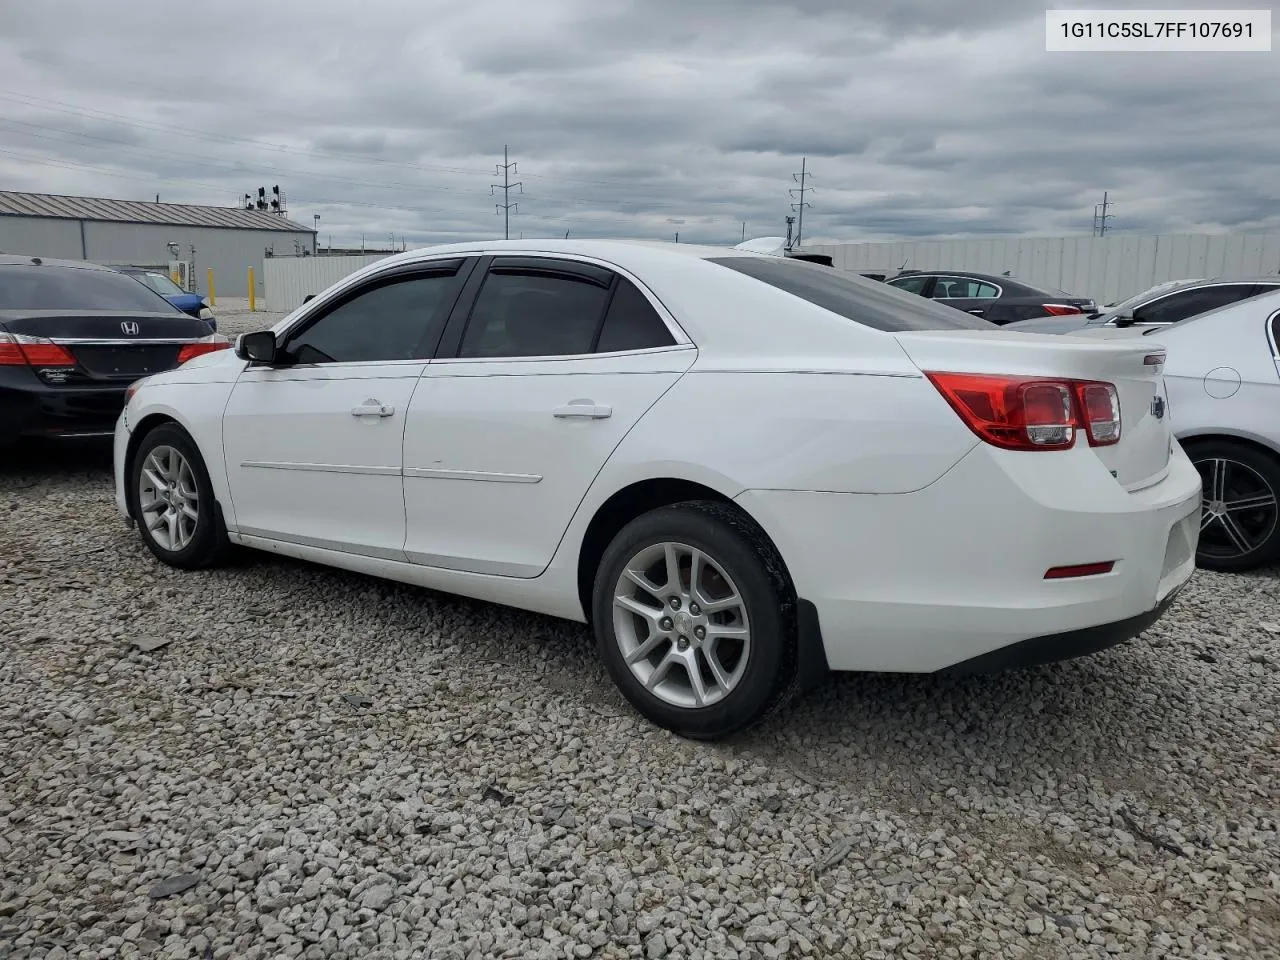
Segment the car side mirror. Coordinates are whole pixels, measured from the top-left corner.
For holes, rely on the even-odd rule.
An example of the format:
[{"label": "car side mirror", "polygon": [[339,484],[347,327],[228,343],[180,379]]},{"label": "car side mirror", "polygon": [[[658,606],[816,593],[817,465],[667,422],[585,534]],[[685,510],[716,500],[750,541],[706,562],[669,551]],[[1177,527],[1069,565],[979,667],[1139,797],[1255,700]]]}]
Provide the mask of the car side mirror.
[{"label": "car side mirror", "polygon": [[237,338],[235,350],[238,357],[249,362],[268,365],[274,365],[278,359],[279,352],[274,332],[269,330],[242,334]]},{"label": "car side mirror", "polygon": [[1133,308],[1126,308],[1122,310],[1117,311],[1112,322],[1114,326],[1122,328],[1132,326],[1136,321]]}]

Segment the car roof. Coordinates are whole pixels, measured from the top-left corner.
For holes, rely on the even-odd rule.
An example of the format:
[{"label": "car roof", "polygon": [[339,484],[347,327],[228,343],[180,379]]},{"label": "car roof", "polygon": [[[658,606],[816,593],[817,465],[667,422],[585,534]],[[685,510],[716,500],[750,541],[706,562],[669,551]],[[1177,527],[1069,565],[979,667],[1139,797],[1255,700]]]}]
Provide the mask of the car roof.
[{"label": "car roof", "polygon": [[[579,257],[630,275],[672,316],[704,356],[717,358],[716,362],[759,364],[763,358],[793,357],[806,368],[817,357],[850,359],[849,344],[887,336],[885,332],[856,323],[815,303],[724,264],[728,261],[831,275],[831,268],[799,260],[717,246],[646,240],[587,239],[526,239],[518,240],[483,240],[435,245],[402,252],[372,262],[328,289],[335,294],[382,272],[437,259],[468,256],[550,256]],[[866,285],[872,302],[884,297],[880,283],[842,272],[850,281]],[[284,316],[274,330],[286,329],[297,315]]]},{"label": "car roof", "polygon": [[21,255],[0,254],[0,266],[40,266],[57,268],[76,269],[104,272],[114,272],[112,268],[88,261],[76,260],[69,260]]}]

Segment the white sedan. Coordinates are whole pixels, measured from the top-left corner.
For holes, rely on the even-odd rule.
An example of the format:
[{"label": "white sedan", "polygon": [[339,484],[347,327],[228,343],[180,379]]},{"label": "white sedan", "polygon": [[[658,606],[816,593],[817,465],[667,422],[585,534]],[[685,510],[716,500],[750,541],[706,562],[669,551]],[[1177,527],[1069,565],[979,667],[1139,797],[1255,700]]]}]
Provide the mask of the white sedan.
[{"label": "white sedan", "polygon": [[1150,343],[1167,352],[1166,375],[1171,420],[1176,436],[1203,477],[1203,522],[1198,547],[1198,564],[1206,568],[1227,571],[1249,570],[1280,560],[1280,290],[1243,300],[1161,327],[1110,328],[1075,332],[1078,337]]},{"label": "white sedan", "polygon": [[825,266],[722,248],[587,239],[443,245],[388,257],[342,280],[267,330],[134,386],[115,432],[117,506],[159,560],[182,569],[213,565],[233,543],[592,624],[599,653],[625,696],[651,721],[687,737],[715,739],[744,728],[827,671],[985,671],[1078,656],[1133,637],[1160,616],[1192,572],[1200,521],[1200,477],[1168,430],[1160,352],[1145,345],[1010,333],[956,310]]}]

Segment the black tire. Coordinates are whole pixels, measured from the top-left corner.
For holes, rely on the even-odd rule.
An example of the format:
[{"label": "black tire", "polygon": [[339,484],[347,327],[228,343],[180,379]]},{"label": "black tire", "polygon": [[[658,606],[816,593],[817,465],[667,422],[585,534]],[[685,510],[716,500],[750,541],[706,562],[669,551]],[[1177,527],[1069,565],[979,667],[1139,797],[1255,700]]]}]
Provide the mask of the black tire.
[{"label": "black tire", "polygon": [[[1202,568],[1222,572],[1241,572],[1261,567],[1280,559],[1280,460],[1249,445],[1229,440],[1211,440],[1187,445],[1187,454],[1200,472],[1204,483],[1203,508],[1207,515],[1215,503],[1214,478],[1215,464],[1226,464],[1227,502],[1252,494],[1264,500],[1269,494],[1271,507],[1260,506],[1257,510],[1232,512],[1235,534],[1220,520],[1210,520],[1203,524],[1197,554],[1197,565]],[[1243,533],[1250,548],[1242,551],[1239,536]]]},{"label": "black tire", "polygon": [[[778,551],[753,521],[731,506],[711,501],[693,501],[658,508],[631,521],[614,538],[603,555],[593,586],[593,621],[597,647],[612,679],[632,705],[651,722],[680,736],[701,740],[719,740],[751,727],[794,695],[797,660],[795,592]],[[626,661],[615,630],[614,611],[615,588],[627,565],[644,549],[669,541],[677,541],[704,553],[737,588],[749,621],[750,647],[740,679],[722,699],[703,707],[675,705],[648,691]],[[687,680],[690,674],[682,667],[676,667]],[[664,648],[674,650],[673,641]]]},{"label": "black tire", "polygon": [[[156,558],[167,565],[186,570],[206,569],[220,564],[226,559],[230,546],[206,466],[194,441],[181,427],[173,423],[166,423],[153,428],[139,443],[129,470],[129,485],[126,491],[131,512],[136,521],[142,541]],[[191,540],[180,550],[171,550],[160,544],[147,527],[140,502],[140,481],[148,456],[159,446],[167,446],[177,451],[190,466],[198,495],[197,518]]]}]

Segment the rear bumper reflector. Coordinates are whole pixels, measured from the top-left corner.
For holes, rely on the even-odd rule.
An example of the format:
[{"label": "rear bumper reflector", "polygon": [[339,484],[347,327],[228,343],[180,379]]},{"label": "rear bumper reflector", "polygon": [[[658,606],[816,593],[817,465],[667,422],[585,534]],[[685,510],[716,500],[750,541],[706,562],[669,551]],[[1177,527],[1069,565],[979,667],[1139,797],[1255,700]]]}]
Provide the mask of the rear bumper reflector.
[{"label": "rear bumper reflector", "polygon": [[1065,579],[1099,575],[1112,572],[1116,561],[1107,561],[1085,564],[1073,565],[1050,568],[1044,575],[1044,579]]}]

